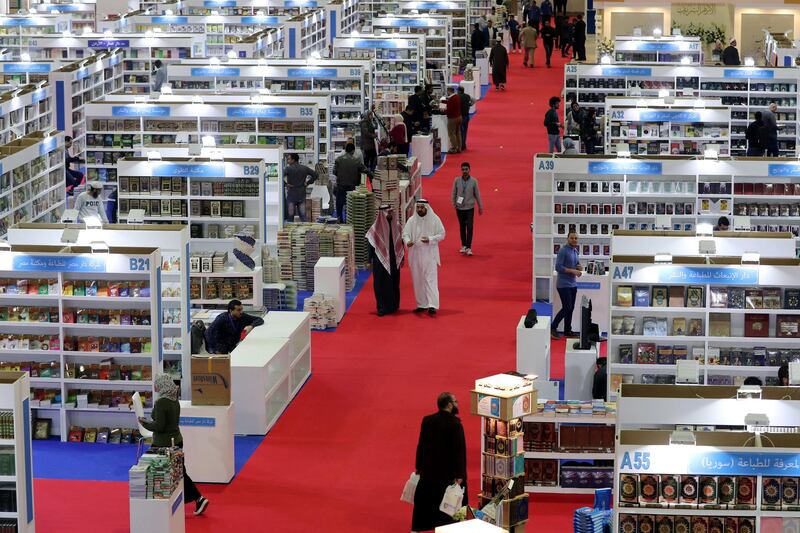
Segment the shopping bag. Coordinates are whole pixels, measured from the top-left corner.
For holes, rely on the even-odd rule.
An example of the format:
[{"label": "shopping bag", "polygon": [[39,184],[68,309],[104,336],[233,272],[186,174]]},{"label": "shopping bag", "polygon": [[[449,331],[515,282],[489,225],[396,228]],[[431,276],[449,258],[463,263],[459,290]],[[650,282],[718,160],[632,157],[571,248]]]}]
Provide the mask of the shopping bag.
[{"label": "shopping bag", "polygon": [[400,500],[407,503],[414,504],[414,497],[416,489],[420,477],[417,473],[412,472],[404,487]]},{"label": "shopping bag", "polygon": [[447,515],[452,516],[462,507],[462,505],[464,490],[460,485],[454,484],[447,487],[440,505],[439,510]]}]

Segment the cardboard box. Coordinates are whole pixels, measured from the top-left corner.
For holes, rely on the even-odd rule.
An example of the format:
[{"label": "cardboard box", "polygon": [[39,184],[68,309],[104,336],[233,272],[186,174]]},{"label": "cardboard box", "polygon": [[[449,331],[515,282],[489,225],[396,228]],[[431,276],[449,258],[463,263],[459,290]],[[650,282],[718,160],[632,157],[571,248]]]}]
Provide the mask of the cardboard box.
[{"label": "cardboard box", "polygon": [[507,421],[525,416],[530,415],[537,402],[537,394],[535,390],[531,393],[525,393],[514,397],[504,398],[486,394],[473,390],[471,393],[471,413],[480,416],[494,418]]},{"label": "cardboard box", "polygon": [[230,405],[231,395],[231,361],[229,355],[193,355],[191,359],[191,370],[192,382],[191,399],[192,405]]}]

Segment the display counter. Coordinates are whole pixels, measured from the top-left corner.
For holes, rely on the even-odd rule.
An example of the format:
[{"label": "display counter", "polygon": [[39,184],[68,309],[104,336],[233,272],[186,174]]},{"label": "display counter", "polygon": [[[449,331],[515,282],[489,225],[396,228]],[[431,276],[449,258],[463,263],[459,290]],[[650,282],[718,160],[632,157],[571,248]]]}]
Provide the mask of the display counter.
[{"label": "display counter", "polygon": [[130,498],[130,533],[185,533],[184,494],[184,486],[182,480],[168,499],[160,499]]},{"label": "display counter", "polygon": [[234,404],[223,406],[192,405],[190,401],[182,400],[179,424],[184,444],[185,468],[195,482],[210,483],[229,483],[234,475]]}]

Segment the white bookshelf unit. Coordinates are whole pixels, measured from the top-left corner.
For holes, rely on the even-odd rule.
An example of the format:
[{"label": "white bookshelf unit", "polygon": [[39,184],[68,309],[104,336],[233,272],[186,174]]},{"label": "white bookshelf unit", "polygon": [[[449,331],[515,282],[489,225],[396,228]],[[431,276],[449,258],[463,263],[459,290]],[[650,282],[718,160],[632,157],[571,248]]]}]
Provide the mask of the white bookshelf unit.
[{"label": "white bookshelf unit", "polygon": [[20,137],[34,133],[54,129],[52,98],[54,91],[50,85],[40,83],[35,85],[25,85],[0,94],[0,144],[7,144]]},{"label": "white bookshelf unit", "polygon": [[764,58],[767,66],[780,67],[792,67],[797,57],[800,56],[800,49],[792,39],[788,38],[787,33],[772,33],[765,29],[764,33],[763,48]]},{"label": "white bookshelf unit", "polygon": [[715,149],[719,155],[731,155],[731,108],[723,105],[719,99],[701,100],[679,98],[669,102],[662,98],[645,97],[641,98],[623,97],[607,97],[605,103],[605,153],[616,154],[619,144],[626,144],[631,155],[703,155],[706,149]]},{"label": "white bookshelf unit", "polygon": [[146,407],[152,406],[153,376],[162,369],[161,328],[160,266],[161,258],[158,250],[151,248],[107,248],[102,252],[87,246],[12,246],[9,251],[0,251],[0,278],[5,283],[6,319],[0,323],[3,360],[35,365],[31,370],[38,374],[41,369],[57,370],[58,376],[31,378],[32,389],[57,391],[57,396],[34,396],[32,405],[37,417],[52,419],[51,431],[66,441],[72,426],[98,428],[134,428],[136,423],[129,407],[131,395],[137,391],[148,399]]},{"label": "white bookshelf unit", "polygon": [[398,113],[405,108],[408,95],[413,93],[414,87],[421,84],[424,78],[425,36],[419,35],[391,34],[336,38],[334,44],[334,54],[339,59],[373,60],[372,97],[380,114],[387,115]]},{"label": "white bookshelf unit", "polygon": [[331,95],[331,141],[334,153],[341,152],[348,135],[358,136],[360,115],[368,110],[371,99],[371,62],[366,60],[346,60],[324,59],[311,61],[295,59],[274,59],[264,66],[259,60],[235,59],[220,64],[210,63],[206,60],[187,60],[170,68],[170,80],[174,93],[211,94],[221,91],[252,94],[257,91],[270,91],[272,95],[284,94]]},{"label": "white bookshelf unit", "polygon": [[267,28],[251,35],[240,39],[234,43],[231,48],[238,58],[255,58],[264,60],[274,58],[282,58],[287,57],[288,52],[286,38],[287,32],[282,28]]},{"label": "white bookshelf unit", "polygon": [[28,53],[34,58],[33,53],[38,45],[39,38],[48,35],[55,35],[70,30],[70,21],[65,15],[36,14],[34,15],[4,15],[0,20],[0,47],[7,49],[15,59],[20,59],[22,53]]},{"label": "white bookshelf unit", "polygon": [[605,113],[605,98],[612,96],[634,96],[635,91],[644,96],[658,96],[664,89],[672,96],[680,96],[685,93],[702,98],[719,98],[723,105],[731,105],[731,145],[732,155],[746,155],[745,129],[753,119],[756,111],[764,111],[772,100],[780,106],[776,116],[779,129],[779,148],[782,156],[793,156],[797,154],[796,133],[798,129],[797,87],[800,80],[800,72],[794,68],[780,68],[701,66],[692,67],[654,64],[630,66],[622,65],[594,65],[569,63],[565,67],[565,101],[575,97],[583,108],[594,107],[599,117]]},{"label": "white bookshelf unit", "polygon": [[[277,52],[282,50],[284,58],[309,58],[313,52],[322,52],[328,45],[326,12],[322,9],[317,9],[292,16],[280,24],[279,33],[272,34],[273,28],[264,29],[247,37],[243,37],[234,43],[231,48],[239,58],[258,58],[279,57]],[[282,46],[277,46],[277,41],[281,41]]]},{"label": "white bookshelf unit", "polygon": [[773,233],[791,232],[797,245],[800,234],[800,165],[777,159],[721,159],[717,161],[666,157],[646,157],[634,159],[572,157],[540,154],[534,158],[534,292],[533,299],[554,302],[555,291],[552,281],[557,250],[566,240],[567,232],[573,229],[578,231],[581,261],[601,261],[607,263],[614,251],[611,246],[611,233],[615,230],[651,230],[665,227],[657,224],[659,214],[669,218],[667,226],[672,230],[695,231],[700,223],[715,224],[719,216],[745,216],[750,218],[744,224],[753,231]]},{"label": "white bookshelf unit", "polygon": [[62,132],[53,132],[49,134],[37,132],[17,139],[0,147],[0,238],[4,238],[10,226],[17,223],[34,221],[47,222],[59,220],[63,211],[65,202],[64,159],[64,137]]},{"label": "white bookshelf unit", "polygon": [[[736,400],[737,387],[725,386],[692,387],[663,385],[624,385],[619,404],[619,439],[616,451],[613,532],[669,525],[689,531],[789,531],[797,522],[799,505],[793,488],[797,473],[797,463],[789,458],[796,457],[800,443],[797,433],[798,387],[764,387],[759,399]],[[749,413],[758,413],[768,420],[767,427],[755,427],[744,422]],[[681,429],[680,438],[685,445],[672,443],[675,428]],[[654,409],[662,415],[653,425]]]},{"label": "white bookshelf unit", "polygon": [[347,35],[359,29],[361,19],[360,4],[360,0],[333,0],[322,5],[325,10],[328,23],[328,45],[333,45],[334,39],[338,36]]},{"label": "white bookshelf unit", "polygon": [[699,37],[670,36],[652,37],[617,36],[614,41],[614,61],[625,64],[650,63],[665,63],[695,66],[700,65],[703,60],[702,44]]},{"label": "white bookshelf unit", "polygon": [[78,229],[77,245],[90,246],[91,242],[99,239],[111,246],[128,246],[141,247],[157,245],[161,256],[161,293],[162,317],[180,316],[180,322],[162,320],[163,335],[161,344],[164,361],[164,371],[181,382],[182,398],[190,398],[191,393],[190,380],[183,378],[183,372],[191,369],[190,323],[182,318],[189,316],[189,279],[182,267],[189,264],[189,229],[188,225],[118,224],[104,225],[103,230],[87,230],[83,224],[63,224],[21,223],[8,229],[8,244],[19,245],[32,242],[55,246],[61,245],[61,239],[64,229]]},{"label": "white bookshelf unit", "polygon": [[454,59],[452,43],[452,23],[450,15],[397,15],[372,18],[372,27],[374,32],[386,31],[403,34],[407,33],[425,36],[425,68],[426,78],[438,87],[442,94],[446,93],[445,89],[451,78],[450,74]]},{"label": "white bookshelf unit", "polygon": [[0,376],[0,412],[3,418],[2,428],[0,432],[0,453],[4,458],[2,472],[0,476],[0,491],[13,493],[13,501],[8,501],[0,511],[1,522],[5,525],[9,522],[13,522],[13,530],[22,533],[31,533],[35,531],[32,452],[32,439],[33,431],[31,413],[30,380],[27,372],[13,371],[1,371]]},{"label": "white bookshelf unit", "polygon": [[42,81],[48,81],[50,72],[68,64],[62,61],[26,61],[14,60],[0,50],[0,91],[4,91],[12,90],[20,86],[32,84],[36,84]]},{"label": "white bookshelf unit", "polygon": [[453,52],[452,63],[458,65],[461,59],[469,57],[471,29],[467,22],[468,8],[468,2],[464,0],[442,1],[408,1],[402,0],[400,4],[400,13],[405,14],[434,15],[443,15],[450,16],[452,24],[452,48]]},{"label": "white bookshelf unit", "polygon": [[85,151],[85,132],[86,128],[84,110],[85,104],[103,96],[123,89],[123,71],[122,60],[125,54],[119,49],[100,52],[86,59],[73,62],[49,73],[50,85],[55,88],[55,127],[73,137],[73,152],[81,157]]},{"label": "white bookshelf unit", "polygon": [[91,2],[74,2],[70,3],[62,2],[45,2],[31,5],[31,8],[35,8],[38,13],[58,15],[66,16],[69,22],[69,30],[75,33],[81,33],[86,30],[93,31],[96,29],[96,1]]}]

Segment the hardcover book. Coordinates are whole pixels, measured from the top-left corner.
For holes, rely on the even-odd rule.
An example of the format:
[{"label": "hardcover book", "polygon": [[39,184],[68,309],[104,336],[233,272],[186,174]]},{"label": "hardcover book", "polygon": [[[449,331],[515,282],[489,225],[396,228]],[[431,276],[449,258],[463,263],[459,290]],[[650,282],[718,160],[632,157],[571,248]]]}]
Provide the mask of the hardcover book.
[{"label": "hardcover book", "polygon": [[709,313],[709,336],[720,337],[729,337],[731,332],[730,315],[725,313]]},{"label": "hardcover book", "polygon": [[637,343],[636,364],[655,364],[656,360],[656,347],[655,343]]},{"label": "hardcover book", "polygon": [[765,314],[745,314],[745,337],[769,337],[769,315]]},{"label": "hardcover book", "polygon": [[658,331],[657,320],[655,317],[644,317],[642,323],[642,334],[645,336],[654,336],[658,335]]},{"label": "hardcover book", "polygon": [[654,286],[652,289],[652,307],[668,307],[668,287],[664,286]]},{"label": "hardcover book", "polygon": [[684,307],[684,286],[669,286],[669,307]]},{"label": "hardcover book", "polygon": [[617,296],[617,305],[621,307],[628,307],[632,306],[633,300],[633,288],[630,286],[618,286],[616,290]]},{"label": "hardcover book", "polygon": [[636,286],[638,287],[634,287],[634,305],[638,307],[650,307],[650,291],[648,287]]},{"label": "hardcover book", "polygon": [[728,308],[728,294],[727,289],[718,287],[710,287],[710,296],[711,298],[710,307],[715,308]]},{"label": "hardcover book", "polygon": [[635,316],[622,316],[622,335],[635,335],[636,321]]},{"label": "hardcover book", "polygon": [[633,346],[630,344],[621,344],[618,349],[619,362],[623,364],[628,364],[633,363]]},{"label": "hardcover book", "polygon": [[687,332],[688,336],[703,336],[703,327],[702,318],[690,318],[688,325],[688,330]]},{"label": "hardcover book", "polygon": [[703,294],[705,289],[701,286],[688,286],[686,294],[686,307],[695,308],[701,308],[705,306]]},{"label": "hardcover book", "polygon": [[673,319],[672,326],[672,336],[683,336],[687,334],[686,325],[686,319],[682,317],[677,317]]},{"label": "hardcover book", "polygon": [[740,287],[728,287],[728,308],[737,309],[745,309],[745,289]]},{"label": "hardcover book", "polygon": [[745,289],[745,307],[748,309],[760,309],[764,308],[763,293],[761,289]]},{"label": "hardcover book", "polygon": [[778,315],[776,319],[776,336],[784,338],[796,338],[800,337],[800,315]]}]

